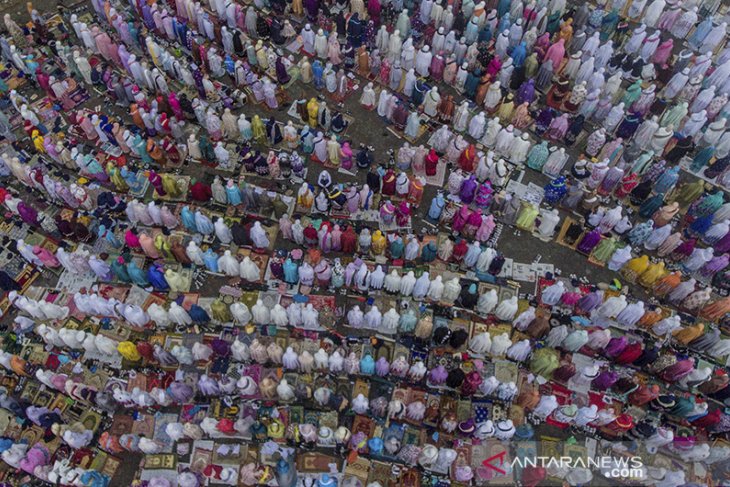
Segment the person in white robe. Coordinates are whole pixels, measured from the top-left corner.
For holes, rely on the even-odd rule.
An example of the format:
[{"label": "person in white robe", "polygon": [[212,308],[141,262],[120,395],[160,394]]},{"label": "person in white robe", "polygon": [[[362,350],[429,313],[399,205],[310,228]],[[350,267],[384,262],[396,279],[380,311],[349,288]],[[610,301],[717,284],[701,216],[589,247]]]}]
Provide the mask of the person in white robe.
[{"label": "person in white robe", "polygon": [[459,106],[456,111],[454,117],[453,124],[454,130],[458,132],[462,132],[466,130],[469,116],[469,104],[468,100],[464,100]]},{"label": "person in white robe", "polygon": [[428,45],[424,45],[421,49],[416,56],[415,65],[415,69],[419,76],[424,77],[428,76],[433,56]]},{"label": "person in white robe", "polygon": [[384,89],[383,88],[380,92],[377,108],[378,115],[382,117],[386,117],[388,108],[390,101],[393,96],[391,93]]},{"label": "person in white robe", "polygon": [[360,98],[360,104],[369,110],[376,106],[376,96],[375,91],[373,87],[373,82],[368,82],[366,86],[364,87],[363,92]]},{"label": "person in white robe", "polygon": [[255,222],[250,231],[250,237],[253,243],[256,248],[265,249],[269,248],[270,242],[268,236],[266,232],[261,225],[259,221]]},{"label": "person in white robe", "polygon": [[527,133],[523,133],[520,137],[514,139],[511,146],[509,156],[510,161],[516,164],[521,164],[525,162],[532,145],[529,140],[529,136]]},{"label": "person in white robe", "polygon": [[438,91],[438,87],[433,86],[426,95],[424,99],[423,108],[425,114],[430,117],[435,117],[437,114],[438,107],[441,101],[441,97]]},{"label": "person in white robe", "polygon": [[400,32],[397,28],[390,37],[388,41],[387,58],[389,61],[393,62],[396,60],[400,60],[403,43],[400,36]]},{"label": "person in white robe", "polygon": [[486,128],[486,116],[483,111],[470,119],[468,127],[468,131],[469,135],[478,140],[483,136]]}]

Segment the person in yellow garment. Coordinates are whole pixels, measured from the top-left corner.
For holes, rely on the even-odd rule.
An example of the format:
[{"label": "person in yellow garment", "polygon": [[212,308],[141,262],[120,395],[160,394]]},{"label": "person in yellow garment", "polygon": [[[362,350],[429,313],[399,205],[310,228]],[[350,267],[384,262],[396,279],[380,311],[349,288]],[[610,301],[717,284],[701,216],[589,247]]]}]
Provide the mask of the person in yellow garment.
[{"label": "person in yellow garment", "polygon": [[318,101],[314,98],[311,98],[307,105],[307,111],[309,120],[308,121],[310,127],[315,128],[317,127],[319,107]]}]

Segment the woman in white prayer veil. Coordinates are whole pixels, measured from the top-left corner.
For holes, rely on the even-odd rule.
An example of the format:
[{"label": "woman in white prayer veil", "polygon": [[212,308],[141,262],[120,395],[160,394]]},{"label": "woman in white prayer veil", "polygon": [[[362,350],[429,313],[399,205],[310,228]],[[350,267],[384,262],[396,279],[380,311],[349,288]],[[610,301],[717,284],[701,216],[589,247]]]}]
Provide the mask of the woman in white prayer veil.
[{"label": "woman in white prayer veil", "polygon": [[468,130],[469,134],[475,139],[479,140],[484,134],[485,129],[486,125],[486,116],[484,112],[480,112],[469,121]]},{"label": "woman in white prayer veil", "polygon": [[360,103],[364,106],[369,109],[376,105],[376,97],[372,82],[369,82],[365,87],[362,94],[360,98]]},{"label": "woman in white prayer veil", "polygon": [[441,299],[444,302],[451,304],[457,299],[461,291],[461,285],[458,278],[453,278],[445,283]]},{"label": "woman in white prayer veil", "polygon": [[428,144],[436,151],[441,153],[445,152],[453,136],[448,126],[444,124],[438,129],[434,133],[429,139]]},{"label": "woman in white prayer veil", "polygon": [[43,263],[33,252],[33,246],[26,244],[22,238],[17,240],[16,247],[21,256],[30,263],[43,268]]},{"label": "woman in white prayer veil", "polygon": [[381,265],[377,265],[375,270],[370,273],[370,288],[376,290],[380,290],[383,286],[385,278],[385,273],[383,270]]},{"label": "woman in white prayer veil", "polygon": [[175,302],[173,300],[168,311],[168,315],[171,321],[176,324],[182,326],[186,326],[192,324],[192,319],[184,308],[183,308]]},{"label": "woman in white prayer veil", "polygon": [[722,40],[726,38],[727,34],[727,22],[723,22],[712,28],[712,29],[704,39],[701,46],[699,50],[701,52],[713,52]]},{"label": "woman in white prayer veil", "polygon": [[255,282],[259,280],[260,276],[260,271],[258,267],[250,258],[251,257],[246,256],[241,262],[239,268],[240,277],[246,280],[251,282]]},{"label": "woman in white prayer veil", "polygon": [[438,275],[434,280],[430,282],[428,292],[428,297],[433,300],[436,301],[440,300],[442,296],[444,288],[444,285],[442,281],[442,276]]},{"label": "woman in white prayer veil", "polygon": [[130,304],[125,304],[123,308],[123,314],[125,319],[129,322],[138,327],[142,327],[148,323],[150,319],[149,315],[139,306]]},{"label": "woman in white prayer veil", "polygon": [[[684,68],[681,72],[675,73],[665,87],[662,96],[666,99],[670,100],[674,98],[682,90],[689,80],[689,75],[690,71],[689,68]],[[708,82],[713,83],[709,79]]]},{"label": "woman in white prayer veil", "polygon": [[430,278],[428,272],[424,272],[416,281],[413,288],[412,293],[413,298],[417,300],[422,300],[426,295],[430,286]]},{"label": "woman in white prayer veil", "polygon": [[391,293],[399,292],[400,288],[401,277],[398,273],[396,269],[392,269],[390,273],[385,277],[384,282],[384,286],[385,290]]},{"label": "woman in white prayer veil", "polygon": [[405,296],[409,296],[412,294],[414,287],[416,283],[416,279],[413,271],[409,271],[401,280],[400,285],[400,291],[401,295]]},{"label": "woman in white prayer veil", "polygon": [[410,261],[415,260],[418,256],[420,249],[420,245],[418,241],[414,236],[408,243],[405,248],[404,254],[405,260]]},{"label": "woman in white prayer veil", "polygon": [[199,266],[204,266],[203,254],[202,250],[198,246],[192,239],[188,244],[186,248],[186,254],[190,260],[194,263]]},{"label": "woman in white prayer veil", "polygon": [[292,226],[292,231],[293,239],[296,243],[300,245],[304,243],[304,233],[303,235],[304,228],[301,223],[300,219],[296,219]]},{"label": "woman in white prayer veil", "polygon": [[255,247],[265,249],[269,247],[270,242],[268,237],[266,233],[262,227],[260,222],[256,221],[250,231],[250,236],[253,243]]},{"label": "woman in white prayer veil", "polygon": [[656,250],[669,236],[672,232],[672,224],[667,224],[653,230],[650,235],[644,243],[644,247],[648,250]]},{"label": "woman in white prayer veil", "polygon": [[386,89],[382,89],[379,96],[377,107],[377,112],[379,116],[384,117],[387,115],[387,111],[390,100],[392,96]]},{"label": "woman in white prayer veil", "polygon": [[231,230],[224,222],[223,218],[219,217],[216,221],[214,225],[216,237],[225,245],[228,245],[233,239]]},{"label": "woman in white prayer veil", "polygon": [[239,264],[235,257],[233,257],[230,250],[226,250],[222,256],[218,260],[218,268],[225,274],[229,276],[239,276]]},{"label": "woman in white prayer veil", "polygon": [[379,330],[382,322],[382,314],[377,306],[373,305],[369,311],[364,315],[364,321],[365,327],[372,330]]},{"label": "woman in white prayer veil", "polygon": [[347,318],[349,326],[355,328],[359,328],[363,326],[364,320],[364,314],[356,304],[347,314]]},{"label": "woman in white prayer veil", "polygon": [[171,322],[170,318],[167,311],[161,306],[156,303],[154,303],[148,307],[147,312],[149,315],[151,320],[160,328],[165,328],[169,326]]},{"label": "woman in white prayer veil", "polygon": [[303,307],[301,303],[291,303],[286,309],[287,317],[289,325],[294,327],[298,327],[303,323],[302,312]]},{"label": "woman in white prayer veil", "polygon": [[251,321],[252,317],[251,313],[245,303],[235,302],[230,307],[231,314],[233,315],[235,321],[240,324],[246,324]]},{"label": "woman in white prayer veil", "polygon": [[268,307],[264,305],[262,300],[258,299],[256,303],[251,310],[253,318],[255,324],[264,325],[264,324],[268,325],[270,321],[270,313]]}]

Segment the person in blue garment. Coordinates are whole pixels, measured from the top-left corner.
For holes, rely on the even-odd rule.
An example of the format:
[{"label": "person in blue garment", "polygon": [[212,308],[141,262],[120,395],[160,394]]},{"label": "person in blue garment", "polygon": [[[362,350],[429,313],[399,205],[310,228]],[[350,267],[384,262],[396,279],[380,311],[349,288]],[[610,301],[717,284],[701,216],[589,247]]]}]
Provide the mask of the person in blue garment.
[{"label": "person in blue garment", "polygon": [[445,201],[442,192],[438,192],[436,196],[432,201],[429,209],[428,216],[431,219],[437,221],[439,220],[441,213],[445,205]]},{"label": "person in blue garment", "polygon": [[189,316],[190,316],[194,323],[202,324],[210,321],[210,318],[208,314],[203,308],[196,304],[192,304],[188,312]]},{"label": "person in blue garment", "polygon": [[708,146],[698,151],[693,160],[690,166],[690,171],[694,172],[698,172],[704,168],[714,156],[715,150],[715,146]]},{"label": "person in blue garment", "polygon": [[150,283],[147,279],[145,272],[133,261],[130,261],[127,265],[127,272],[132,282],[137,285],[141,287],[148,287]]},{"label": "person in blue garment", "polygon": [[368,354],[360,360],[360,373],[367,375],[372,375],[375,370],[375,362],[372,355]]},{"label": "person in blue garment", "polygon": [[318,59],[312,63],[312,72],[314,84],[317,90],[321,90],[323,87],[323,78],[324,68],[321,61]]},{"label": "person in blue garment", "polygon": [[135,133],[133,140],[133,148],[135,152],[142,160],[144,164],[150,164],[154,161],[149,155],[147,151],[147,144],[145,140],[141,136],[139,133]]},{"label": "person in blue garment", "polygon": [[211,272],[218,273],[218,260],[219,256],[209,247],[203,255],[203,260],[205,265],[207,269]]},{"label": "person in blue garment", "polygon": [[214,231],[214,226],[209,217],[205,216],[199,209],[195,213],[195,224],[199,233],[206,235],[211,235]]},{"label": "person in blue garment", "polygon": [[696,51],[701,47],[702,43],[705,38],[713,28],[713,16],[708,16],[698,25],[693,33],[688,40],[688,43],[691,48]]},{"label": "person in blue garment", "polygon": [[497,8],[497,14],[499,18],[503,18],[502,17],[509,12],[511,5],[511,1],[509,0],[499,0],[499,2]]},{"label": "person in blue garment", "polygon": [[198,231],[196,224],[195,216],[191,210],[189,206],[184,206],[181,212],[181,219],[183,224],[187,230],[193,232],[197,233]]},{"label": "person in blue garment", "polygon": [[101,224],[97,230],[97,234],[99,238],[104,238],[112,247],[117,248],[121,248],[122,244],[116,236],[113,231],[107,229],[105,225]]},{"label": "person in blue garment", "polygon": [[527,49],[526,44],[523,40],[515,47],[511,55],[513,62],[513,67],[517,68],[521,67],[524,63],[526,59],[527,55]]},{"label": "person in blue garment", "polygon": [[422,261],[426,263],[431,262],[435,260],[437,255],[437,248],[436,243],[432,241],[423,247],[421,253],[421,257]]},{"label": "person in blue garment", "polygon": [[121,256],[116,259],[112,261],[111,268],[115,275],[117,280],[124,283],[130,283],[132,282],[125,265],[125,260],[123,256]]},{"label": "person in blue garment", "polygon": [[501,16],[498,26],[497,32],[504,32],[506,29],[508,32],[512,24],[509,13],[508,11],[504,16]]},{"label": "person in blue garment", "polygon": [[132,170],[126,165],[120,169],[120,174],[129,188],[130,193],[136,193],[140,191],[145,181],[140,181],[137,175],[137,172]]},{"label": "person in blue garment", "polygon": [[654,193],[661,193],[668,194],[673,189],[677,182],[679,177],[679,166],[675,166],[665,170],[662,174],[656,181],[654,188]]},{"label": "person in blue garment", "polygon": [[662,193],[658,193],[640,205],[639,210],[639,215],[643,218],[648,218],[652,216],[657,209],[661,208],[664,204],[664,199],[665,195]]},{"label": "person in blue garment", "polygon": [[168,291],[170,288],[168,283],[164,276],[164,270],[160,264],[155,263],[150,266],[147,271],[147,278],[154,288],[158,291]]},{"label": "person in blue garment", "polygon": [[298,266],[289,256],[284,263],[283,267],[284,275],[284,279],[287,283],[292,284],[296,284],[299,280]]},{"label": "person in blue garment", "polygon": [[390,254],[392,259],[399,259],[403,257],[405,247],[404,246],[403,239],[398,235],[391,240],[390,246]]},{"label": "person in blue garment", "polygon": [[242,200],[240,191],[239,187],[235,184],[233,180],[229,180],[226,185],[225,190],[227,198],[228,203],[233,206],[237,206],[241,204]]}]

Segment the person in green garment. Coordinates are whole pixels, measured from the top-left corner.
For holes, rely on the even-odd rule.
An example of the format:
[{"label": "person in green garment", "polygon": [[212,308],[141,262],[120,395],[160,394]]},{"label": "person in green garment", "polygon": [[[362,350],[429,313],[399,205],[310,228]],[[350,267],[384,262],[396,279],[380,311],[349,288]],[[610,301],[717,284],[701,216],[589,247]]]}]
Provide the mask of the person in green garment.
[{"label": "person in green garment", "polygon": [[617,249],[619,245],[618,241],[615,236],[609,238],[605,238],[597,245],[592,254],[592,259],[599,262],[605,264],[610,258]]},{"label": "person in green garment", "polygon": [[534,351],[530,365],[530,370],[536,374],[544,377],[549,378],[559,365],[559,359],[555,350],[547,347]]},{"label": "person in green garment", "polygon": [[125,259],[124,255],[122,255],[112,261],[111,268],[115,275],[118,281],[125,283],[130,283],[132,282],[125,265]]},{"label": "person in green garment", "polygon": [[533,229],[535,220],[539,214],[539,210],[533,205],[528,203],[523,206],[516,223],[517,227],[521,229],[526,231],[530,231]]},{"label": "person in green garment", "polygon": [[619,20],[618,10],[614,9],[604,16],[601,22],[600,34],[600,38],[601,42],[607,41],[614,33],[618,24]]},{"label": "person in green garment", "polygon": [[639,99],[642,91],[641,80],[639,79],[632,84],[626,88],[622,101],[626,107],[630,107],[635,101]]},{"label": "person in green garment", "polygon": [[704,181],[700,179],[696,179],[695,181],[686,183],[677,189],[676,193],[674,196],[673,201],[679,203],[680,208],[685,209],[704,192],[705,188]]},{"label": "person in green garment", "polygon": [[212,302],[210,306],[212,317],[215,320],[219,322],[224,323],[232,321],[232,317],[229,310],[227,305],[219,298]]}]

